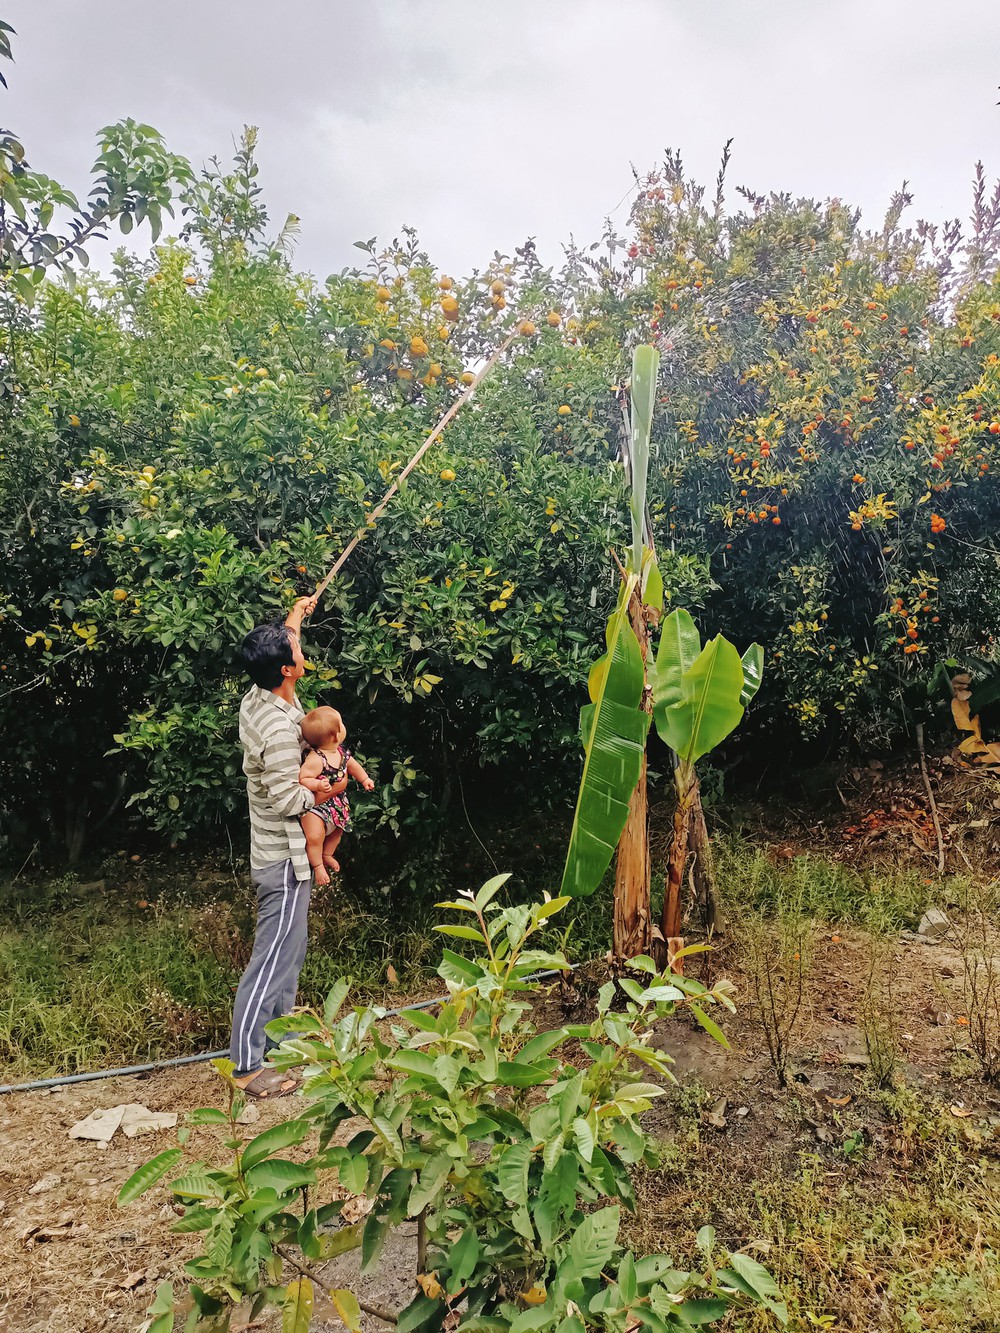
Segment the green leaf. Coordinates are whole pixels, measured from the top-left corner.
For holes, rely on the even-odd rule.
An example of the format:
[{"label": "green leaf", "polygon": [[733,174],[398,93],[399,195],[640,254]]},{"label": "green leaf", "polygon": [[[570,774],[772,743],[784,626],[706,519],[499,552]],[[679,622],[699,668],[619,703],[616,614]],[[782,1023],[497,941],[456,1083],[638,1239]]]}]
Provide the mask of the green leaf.
[{"label": "green leaf", "polygon": [[430,1158],[422,1168],[411,1189],[407,1209],[407,1216],[412,1218],[422,1212],[437,1196],[443,1187],[455,1161],[445,1152],[441,1152]]},{"label": "green leaf", "polygon": [[637,579],[632,575],[623,586],[618,608],[609,619],[606,630],[607,654],[590,672],[589,687],[592,703],[582,714],[585,753],[584,766],[560,891],[560,895],[581,896],[593,893],[608,867],[627,819],[629,802],[639,777],[650,719],[640,706],[645,677],[641,649],[628,617],[628,604]]},{"label": "green leaf", "polygon": [[459,925],[445,924],[440,924],[433,927],[435,931],[456,938],[471,940],[484,945],[486,942],[484,937],[480,931],[474,928]]},{"label": "green leaf", "polygon": [[690,1010],[701,1027],[720,1044],[728,1050],[730,1045],[724,1033],[712,1019],[697,1005],[697,1004],[691,1003]]},{"label": "green leaf", "polygon": [[630,572],[638,574],[641,568],[644,545],[643,540],[644,521],[651,427],[654,410],[660,357],[657,349],[648,345],[641,345],[635,348],[633,355],[630,393],[631,399],[631,495],[630,510],[632,522],[632,555]]},{"label": "green leaf", "polygon": [[754,643],[746,650],[741,659],[744,676],[744,682],[740,697],[740,703],[745,709],[754,698],[760,687],[762,679],[764,653],[761,645]]},{"label": "green leaf", "polygon": [[333,985],[326,998],[323,1011],[324,1021],[328,1026],[333,1024],[349,992],[350,983],[348,979],[341,978]]},{"label": "green leaf", "polygon": [[620,1224],[620,1207],[613,1206],[588,1215],[575,1232],[569,1246],[569,1255],[573,1276],[577,1278],[596,1277],[610,1260],[614,1251]]},{"label": "green leaf", "polygon": [[684,1301],[677,1309],[678,1314],[690,1325],[695,1327],[715,1323],[724,1317],[728,1310],[730,1304],[723,1299],[715,1298],[697,1299]]},{"label": "green leaf", "polygon": [[497,1164],[497,1178],[501,1193],[509,1201],[517,1205],[526,1205],[528,1198],[528,1173],[532,1150],[528,1144],[522,1143],[509,1146],[503,1152]]},{"label": "green leaf", "polygon": [[243,1172],[248,1171],[276,1151],[302,1142],[314,1128],[311,1123],[302,1119],[294,1119],[273,1126],[256,1137],[243,1149],[241,1160]]},{"label": "green leaf", "polygon": [[683,694],[681,682],[684,675],[694,663],[701,651],[700,637],[690,614],[685,608],[677,608],[663,622],[656,656],[651,673],[654,721],[661,736],[663,732],[662,718],[668,708],[681,701]]},{"label": "green leaf", "polygon": [[539,921],[544,920],[554,915],[563,909],[572,899],[567,896],[561,896],[542,903],[534,911],[535,919]]},{"label": "green leaf", "polygon": [[246,1184],[253,1190],[268,1188],[274,1189],[279,1194],[316,1183],[316,1172],[310,1168],[287,1160],[271,1158],[261,1162],[245,1173]]},{"label": "green leaf", "polygon": [[351,1333],[357,1333],[360,1328],[361,1311],[357,1298],[347,1289],[335,1289],[330,1292],[330,1298],[334,1305],[340,1319]]},{"label": "green leaf", "polygon": [[157,1155],[137,1170],[122,1186],[117,1197],[117,1205],[121,1207],[134,1201],[171,1171],[183,1157],[183,1151],[179,1148],[167,1150]]},{"label": "green leaf", "polygon": [[451,1246],[448,1256],[450,1271],[449,1288],[454,1284],[455,1290],[467,1284],[475,1270],[480,1254],[480,1243],[473,1227],[469,1226],[462,1233],[458,1240]]},{"label": "green leaf", "polygon": [[740,1252],[732,1252],[729,1257],[731,1267],[752,1290],[759,1300],[775,1313],[782,1323],[787,1322],[787,1310],[781,1299],[781,1290],[772,1275],[759,1262]]},{"label": "green leaf", "polygon": [[591,1163],[596,1142],[594,1131],[588,1120],[578,1116],[572,1123],[572,1128],[576,1136],[578,1149],[581,1156],[587,1163]]},{"label": "green leaf", "polygon": [[677,754],[682,764],[691,765],[725,739],[741,720],[744,710],[740,700],[743,683],[743,669],[738,652],[730,642],[719,635],[707,644],[692,665],[681,677],[681,699],[656,713],[656,696],[654,690],[654,714],[661,737]]},{"label": "green leaf", "polygon": [[696,1244],[699,1250],[708,1257],[712,1255],[715,1245],[716,1232],[714,1227],[710,1225],[704,1225],[699,1230],[696,1236]]},{"label": "green leaf", "polygon": [[496,894],[507,882],[511,876],[511,872],[506,872],[494,876],[484,884],[475,896],[476,907],[481,911],[488,905]]},{"label": "green leaf", "polygon": [[312,1316],[314,1300],[312,1282],[307,1278],[303,1277],[289,1283],[286,1289],[286,1294],[282,1306],[282,1333],[308,1333]]},{"label": "green leaf", "polygon": [[497,1073],[494,1082],[501,1086],[523,1088],[537,1085],[545,1082],[552,1074],[556,1066],[556,1061],[546,1060],[532,1065],[502,1061],[498,1062]]},{"label": "green leaf", "polygon": [[662,612],[664,597],[664,589],[662,577],[658,563],[650,552],[645,572],[645,585],[643,591],[643,603],[651,609]]},{"label": "green leaf", "polygon": [[158,1285],[156,1296],[147,1313],[152,1318],[147,1333],[171,1333],[174,1323],[174,1304],[172,1284],[168,1281],[163,1281]]}]

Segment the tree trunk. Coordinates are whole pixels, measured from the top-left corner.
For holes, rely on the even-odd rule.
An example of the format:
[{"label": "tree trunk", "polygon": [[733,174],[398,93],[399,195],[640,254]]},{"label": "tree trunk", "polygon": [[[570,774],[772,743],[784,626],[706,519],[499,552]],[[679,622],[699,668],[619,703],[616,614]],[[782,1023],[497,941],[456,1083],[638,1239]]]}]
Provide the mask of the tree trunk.
[{"label": "tree trunk", "polygon": [[[649,954],[652,941],[650,911],[650,863],[648,837],[647,762],[643,754],[639,779],[630,799],[628,818],[618,844],[614,893],[612,955],[615,962],[620,963],[641,954]],[[639,643],[644,665],[647,659],[649,631],[640,594],[635,591],[630,606],[630,620]],[[651,694],[647,685],[643,691],[642,708],[651,713]]]},{"label": "tree trunk", "polygon": [[613,954],[615,961],[621,962],[650,951],[651,939],[650,904],[650,864],[648,838],[647,766],[644,754],[637,785],[630,800],[628,818],[618,845],[614,897],[613,924]]},{"label": "tree trunk", "polygon": [[678,796],[673,818],[673,834],[669,859],[663,911],[662,935],[668,940],[681,936],[683,876],[687,857],[692,818],[692,802],[695,789],[684,780],[679,767],[675,772]]},{"label": "tree trunk", "polygon": [[700,907],[705,928],[711,935],[720,936],[724,933],[724,920],[716,893],[713,855],[700,794],[700,783],[695,776],[693,792],[692,817],[690,839],[695,856],[693,870],[696,898]]}]

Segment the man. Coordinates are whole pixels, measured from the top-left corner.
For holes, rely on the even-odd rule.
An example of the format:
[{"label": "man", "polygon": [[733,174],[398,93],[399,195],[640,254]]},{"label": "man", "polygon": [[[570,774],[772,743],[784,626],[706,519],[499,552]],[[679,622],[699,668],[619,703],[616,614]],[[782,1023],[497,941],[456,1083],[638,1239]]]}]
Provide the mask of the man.
[{"label": "man", "polygon": [[305,669],[299,638],[303,617],[315,610],[315,599],[303,598],[296,602],[283,625],[261,625],[249,632],[242,645],[242,656],[253,684],[242,700],[239,726],[247,785],[251,833],[250,873],[259,898],[253,954],[239,984],[235,1000],[230,1054],[236,1082],[251,1096],[261,1099],[286,1095],[298,1085],[295,1078],[262,1065],[269,1044],[264,1029],[268,1022],[291,1011],[295,1003],[298,979],[306,951],[311,878],[299,816],[330,796],[330,782],[317,779],[311,791],[299,783],[301,708],[294,690]]}]

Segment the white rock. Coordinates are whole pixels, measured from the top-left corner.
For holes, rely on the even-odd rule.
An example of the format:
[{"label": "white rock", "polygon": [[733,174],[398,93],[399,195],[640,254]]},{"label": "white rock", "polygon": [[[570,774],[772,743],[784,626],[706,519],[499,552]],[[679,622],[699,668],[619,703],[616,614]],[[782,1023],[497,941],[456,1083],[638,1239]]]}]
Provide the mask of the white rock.
[{"label": "white rock", "polygon": [[51,1190],[62,1183],[62,1178],[56,1172],[47,1172],[32,1185],[27,1192],[30,1195],[37,1195]]},{"label": "white rock", "polygon": [[925,939],[939,939],[947,934],[951,928],[951,924],[946,914],[938,908],[931,908],[923,915],[918,928],[918,934]]}]

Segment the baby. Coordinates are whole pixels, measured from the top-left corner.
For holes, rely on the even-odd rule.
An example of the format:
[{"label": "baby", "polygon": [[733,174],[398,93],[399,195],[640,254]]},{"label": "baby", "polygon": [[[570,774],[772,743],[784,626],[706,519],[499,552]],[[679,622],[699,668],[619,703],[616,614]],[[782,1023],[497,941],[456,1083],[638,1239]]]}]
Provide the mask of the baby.
[{"label": "baby", "polygon": [[343,746],[347,733],[340,713],[331,707],[319,707],[307,713],[301,724],[302,739],[307,750],[299,775],[299,782],[313,791],[320,780],[328,779],[333,791],[326,801],[301,816],[301,825],[305,836],[308,857],[317,885],[329,885],[331,871],[341,870],[335,854],[342,836],[350,825],[350,810],[346,792],[349,776],[360,782],[366,791],[373,791],[375,784],[365,770]]}]

